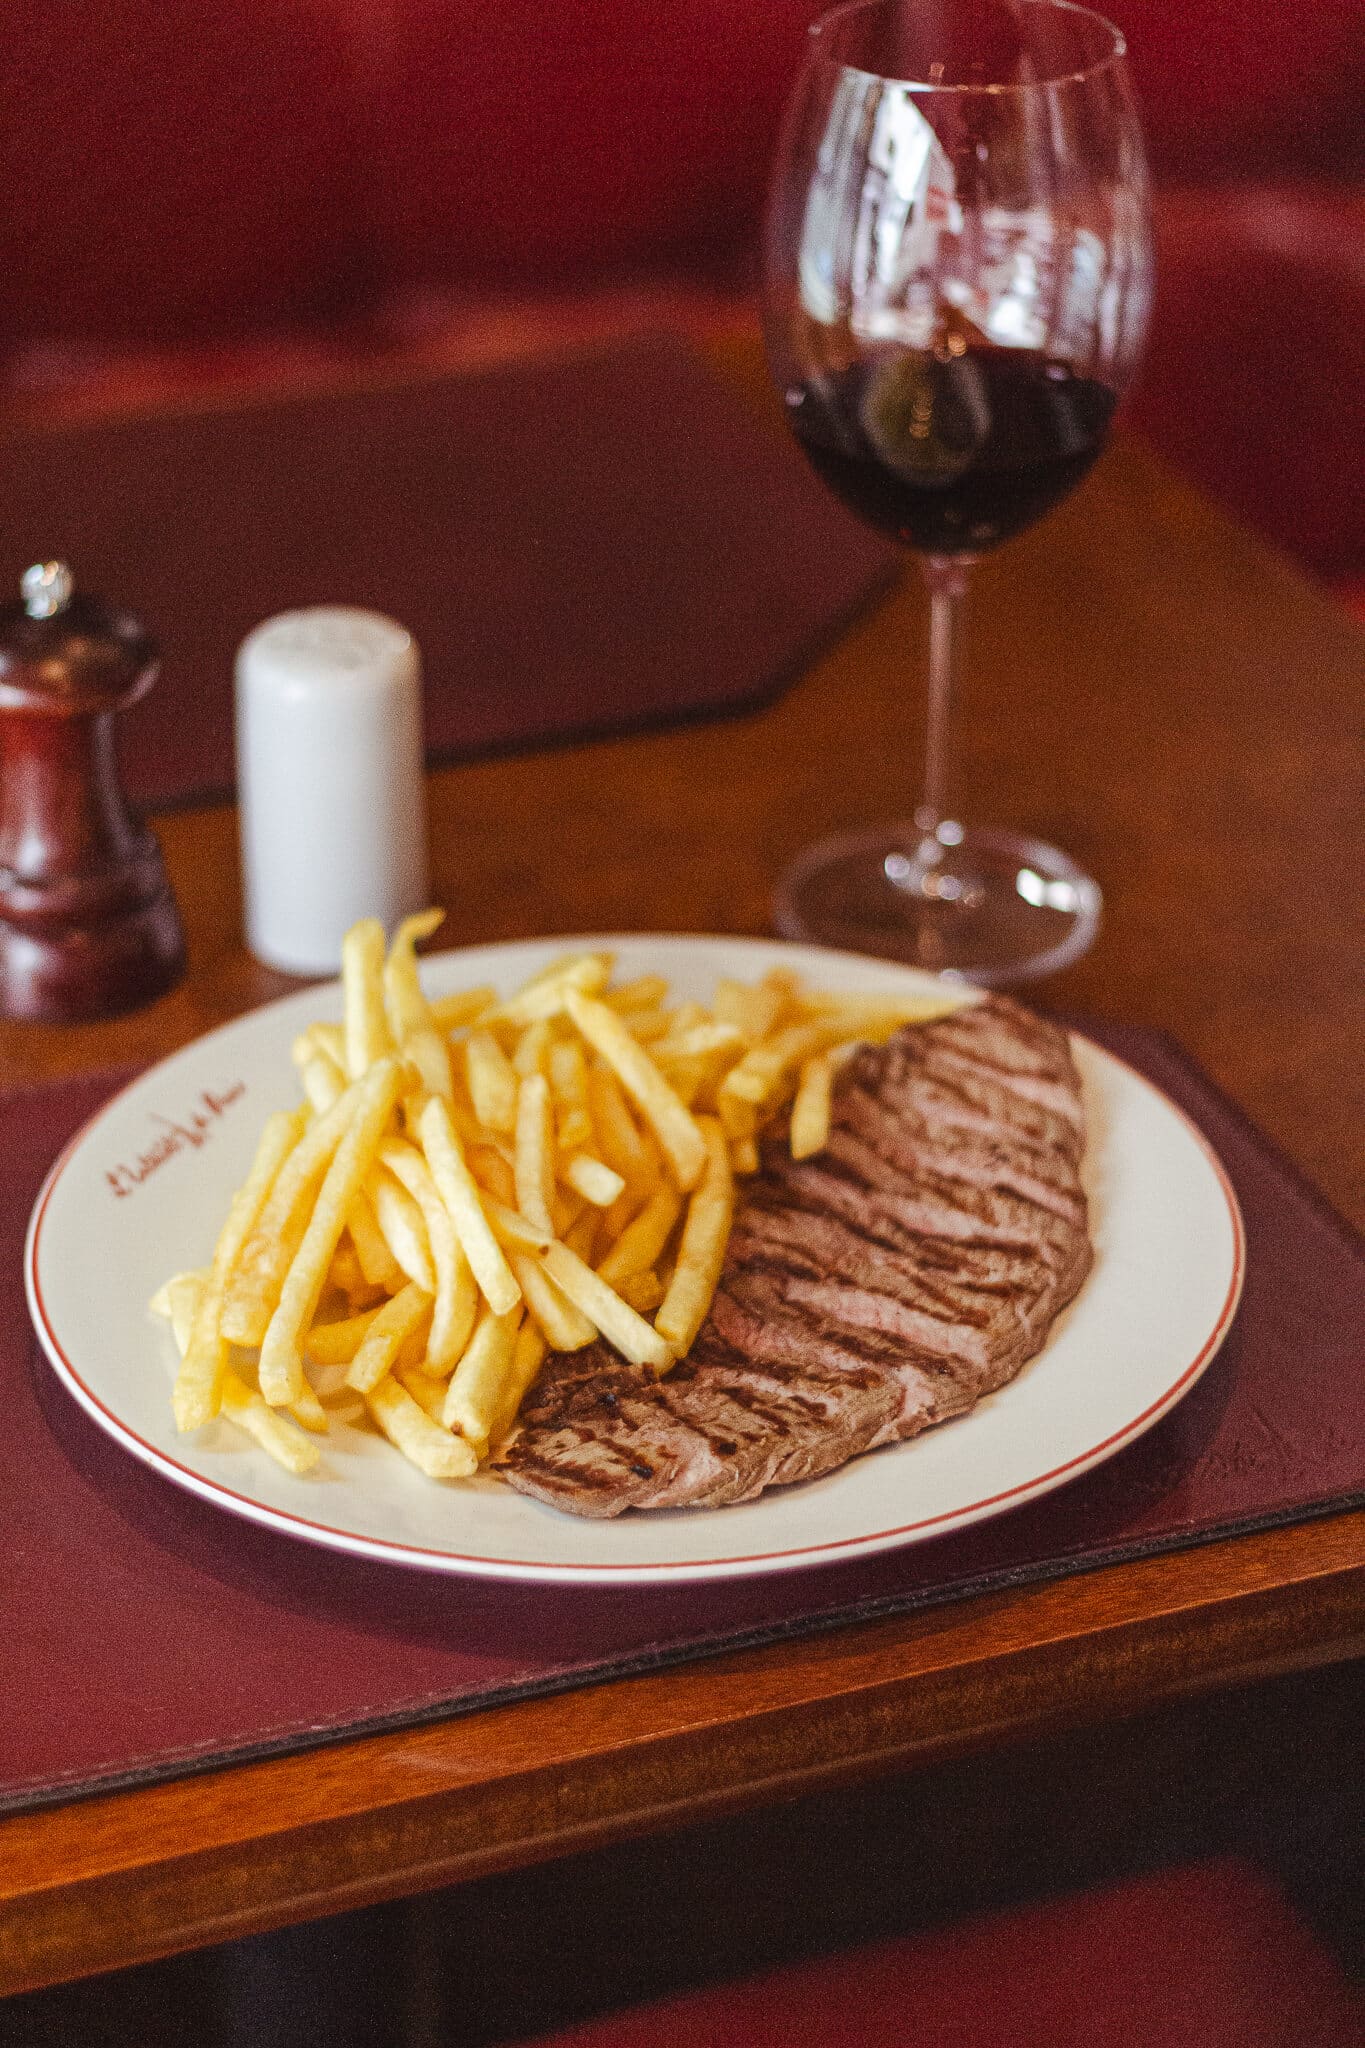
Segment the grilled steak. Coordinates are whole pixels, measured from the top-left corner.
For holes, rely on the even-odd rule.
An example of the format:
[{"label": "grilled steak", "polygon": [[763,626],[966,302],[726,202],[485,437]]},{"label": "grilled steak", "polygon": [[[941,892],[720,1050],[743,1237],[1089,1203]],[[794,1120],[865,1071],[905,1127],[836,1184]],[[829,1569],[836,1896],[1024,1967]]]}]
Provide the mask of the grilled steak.
[{"label": "grilled steak", "polygon": [[746,1183],[710,1316],[687,1357],[663,1380],[625,1363],[603,1344],[551,1358],[523,1408],[521,1428],[500,1462],[513,1487],[579,1516],[609,1517],[628,1509],[723,1505],[835,1469],[864,1450],[910,1436],[965,1409],[1012,1377],[1043,1344],[1054,1319],[1079,1288],[1092,1262],[1079,1169],[1084,1137],[1078,1081],[1064,1033],[1005,998],[992,997],[856,1053],[839,1077],[828,1144],[814,1160],[792,1161],[785,1127],[765,1141],[761,1171]]}]

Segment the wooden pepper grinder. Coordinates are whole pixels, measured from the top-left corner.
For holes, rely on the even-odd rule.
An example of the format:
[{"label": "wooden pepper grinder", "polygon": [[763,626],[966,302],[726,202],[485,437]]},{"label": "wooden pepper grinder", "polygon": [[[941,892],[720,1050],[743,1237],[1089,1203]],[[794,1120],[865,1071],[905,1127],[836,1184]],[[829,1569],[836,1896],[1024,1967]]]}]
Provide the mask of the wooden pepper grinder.
[{"label": "wooden pepper grinder", "polygon": [[146,694],[159,672],[159,648],[137,619],[75,592],[71,572],[63,563],[43,563],[24,572],[20,601],[0,606],[0,1013],[19,1018],[72,1022],[139,1007],[175,985],[185,965],[183,933],[157,841],[131,813],[119,782],[114,745],[114,716]]}]

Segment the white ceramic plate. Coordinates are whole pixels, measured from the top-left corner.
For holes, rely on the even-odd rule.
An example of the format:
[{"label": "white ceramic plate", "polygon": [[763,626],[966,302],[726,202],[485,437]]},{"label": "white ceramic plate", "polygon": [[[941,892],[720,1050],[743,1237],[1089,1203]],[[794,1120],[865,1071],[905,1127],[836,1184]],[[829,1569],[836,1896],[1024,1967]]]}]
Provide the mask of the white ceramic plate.
[{"label": "white ceramic plate", "polygon": [[[224,1420],[184,1439],[174,1431],[169,1396],[177,1364],[172,1337],[146,1304],[166,1275],[208,1261],[231,1192],[245,1174],[263,1117],[296,1098],[289,1044],[308,1020],[341,1017],[338,986],[287,997],[199,1040],[143,1075],[92,1118],[58,1160],[33,1211],[25,1272],[33,1321],[56,1373],[95,1420],[138,1458],[223,1509],[333,1549],[459,1573],[546,1581],[664,1581],[762,1573],[894,1547],[966,1525],[1044,1493],[1111,1456],[1154,1424],[1197,1379],[1228,1329],[1240,1291],[1245,1240],[1235,1199],[1217,1159],[1191,1122],[1142,1076],[1083,1038],[1075,1042],[1090,1129],[1086,1173],[1097,1259],[1082,1292],[1021,1376],[960,1419],[852,1462],[834,1474],[717,1511],[670,1511],[592,1523],[555,1512],[488,1477],[446,1486],[428,1481],[379,1438],[337,1424],[312,1475],[291,1478]],[[427,959],[423,979],[434,994],[491,981],[505,992],[570,946],[615,948],[622,976],[664,972],[679,997],[709,998],[718,974],[750,979],[780,962],[820,985],[846,991],[920,989],[926,978],[884,962],[769,942],[685,937],[613,937],[506,944]]]}]

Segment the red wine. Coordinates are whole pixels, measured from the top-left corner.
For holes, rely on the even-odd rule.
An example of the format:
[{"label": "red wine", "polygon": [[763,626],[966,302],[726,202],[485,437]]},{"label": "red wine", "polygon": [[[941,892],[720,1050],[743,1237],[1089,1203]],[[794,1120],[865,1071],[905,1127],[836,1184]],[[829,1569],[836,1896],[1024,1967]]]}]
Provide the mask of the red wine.
[{"label": "red wine", "polygon": [[789,420],[806,454],[827,485],[864,521],[922,552],[945,555],[977,555],[1018,533],[1057,503],[1084,476],[1103,446],[1116,401],[1111,389],[1033,351],[983,345],[946,358],[905,351],[830,377],[815,377],[788,392]]}]

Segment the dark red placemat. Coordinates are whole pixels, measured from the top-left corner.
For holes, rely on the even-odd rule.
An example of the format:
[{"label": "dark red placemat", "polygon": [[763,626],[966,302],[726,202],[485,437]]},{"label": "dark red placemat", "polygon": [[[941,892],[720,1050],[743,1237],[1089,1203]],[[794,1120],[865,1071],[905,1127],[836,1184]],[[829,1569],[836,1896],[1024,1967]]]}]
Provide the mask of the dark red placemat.
[{"label": "dark red placemat", "polygon": [[336,1556],[240,1521],[185,1494],[133,1460],[90,1423],[43,1363],[28,1323],[19,1268],[27,1212],[55,1151],[113,1087],[113,1076],[5,1097],[0,1111],[0,1415],[0,1642],[4,1648],[6,1711],[0,1718],[0,1809],[34,1805],[558,1689],[869,1616],[889,1613],[1365,1502],[1365,1247],[1173,1045],[1152,1034],[1091,1025],[1094,1036],[1147,1073],[1194,1116],[1221,1155],[1242,1203],[1248,1234],[1247,1280],[1240,1316],[1215,1364],[1149,1436],[1054,1495],[962,1533],[893,1553],[754,1580],[666,1588],[554,1588],[461,1580]]},{"label": "dark red placemat", "polygon": [[273,613],[315,603],[355,603],[392,614],[415,633],[424,653],[428,747],[433,760],[738,710],[772,696],[894,571],[899,557],[837,506],[786,439],[769,434],[681,342],[663,335],[549,360],[337,396],[294,398],[124,422],[0,432],[0,594],[37,558],[66,558],[82,585],[142,614],[165,646],[161,683],[118,727],[125,780],[137,801],[158,806],[223,795],[233,782],[231,663],[245,632]]}]

